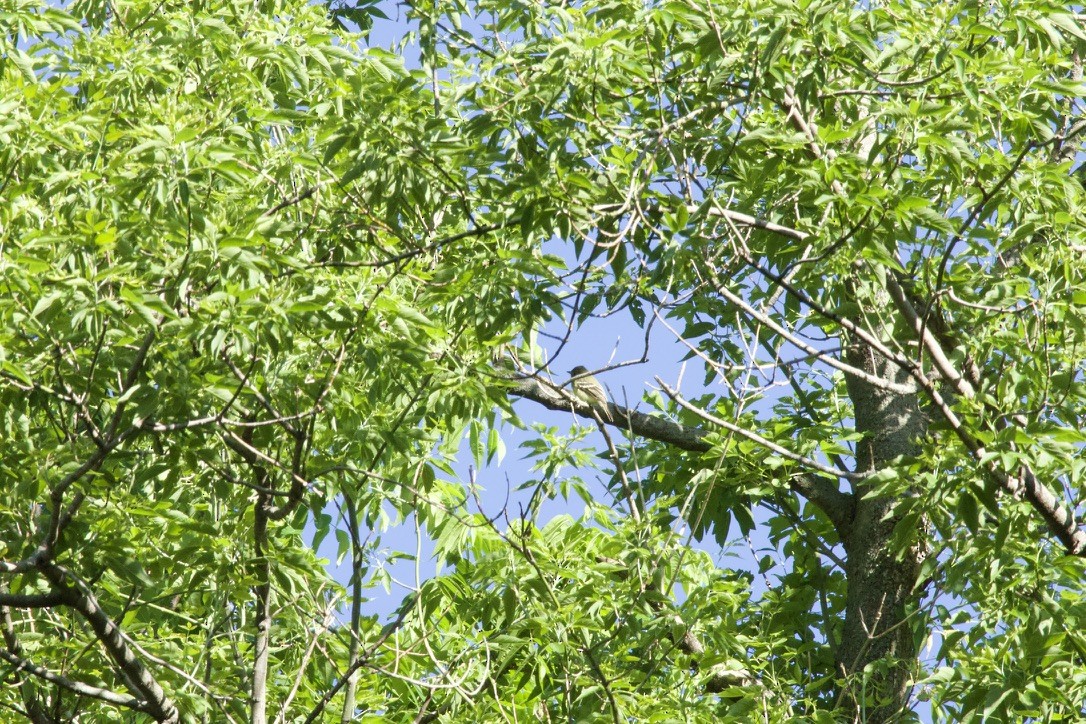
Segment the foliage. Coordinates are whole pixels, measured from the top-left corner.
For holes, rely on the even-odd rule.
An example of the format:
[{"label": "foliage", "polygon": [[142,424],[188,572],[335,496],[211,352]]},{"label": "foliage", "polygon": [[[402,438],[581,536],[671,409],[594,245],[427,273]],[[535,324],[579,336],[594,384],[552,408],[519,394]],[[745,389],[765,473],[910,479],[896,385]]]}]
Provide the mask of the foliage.
[{"label": "foliage", "polygon": [[[421,68],[352,34],[386,15],[375,3],[214,0],[51,3],[0,2],[0,581],[6,686],[0,704],[32,721],[328,721],[363,717],[405,720],[885,720],[917,718],[921,697],[938,720],[1075,720],[1086,697],[1086,642],[1081,633],[1084,535],[1075,522],[1083,497],[1084,191],[1075,171],[1082,143],[1082,17],[1053,2],[746,2],[414,3]],[[547,406],[595,415],[539,376],[590,319],[621,314],[643,330],[667,325],[701,366],[704,388],[673,390],[665,373],[639,413],[618,408],[597,459],[586,430],[522,424],[508,395],[535,400],[516,410],[529,418]],[[445,572],[422,583],[386,622],[365,608],[388,525],[414,519],[433,541]],[[484,516],[473,476],[462,482],[461,443],[477,469],[497,462],[512,427],[531,427],[529,507]],[[760,541],[758,569],[721,565],[692,542],[730,547],[739,535]],[[351,581],[334,581],[315,550],[330,534],[351,562]],[[539,512],[550,498],[581,500],[585,513],[546,518]],[[590,474],[606,480],[612,499],[592,499]]]},{"label": "foliage", "polygon": [[[11,9],[5,22],[2,257],[0,264],[4,427],[2,535],[6,560],[27,561],[44,541],[51,559],[96,597],[157,670],[155,675],[186,716],[248,718],[255,587],[270,574],[276,601],[272,698],[306,712],[326,689],[346,644],[328,630],[343,594],[300,533],[312,515],[325,535],[341,492],[354,496],[365,524],[459,501],[434,485],[434,446],[495,403],[495,386],[487,382],[488,348],[514,337],[519,316],[538,313],[513,302],[519,297],[547,300],[530,279],[549,272],[541,256],[511,243],[444,243],[433,219],[449,234],[466,229],[465,214],[446,203],[465,164],[462,145],[442,143],[426,95],[397,59],[382,51],[360,51],[332,33],[320,8],[304,3],[263,7],[240,1],[201,9],[188,3],[129,3],[80,23],[60,10],[26,3]],[[63,609],[16,611],[8,627],[26,658],[96,686],[124,687],[91,633]],[[64,696],[30,679],[26,701],[48,702],[64,718],[108,716],[92,702]],[[51,586],[32,565],[8,579],[10,594],[45,593]],[[264,504],[278,518],[261,557],[254,555],[254,514]],[[472,283],[497,255],[520,255],[484,285]],[[16,46],[20,31],[42,37],[25,51]],[[305,666],[319,641],[325,662]],[[350,154],[336,155],[346,136],[353,140]]]}]

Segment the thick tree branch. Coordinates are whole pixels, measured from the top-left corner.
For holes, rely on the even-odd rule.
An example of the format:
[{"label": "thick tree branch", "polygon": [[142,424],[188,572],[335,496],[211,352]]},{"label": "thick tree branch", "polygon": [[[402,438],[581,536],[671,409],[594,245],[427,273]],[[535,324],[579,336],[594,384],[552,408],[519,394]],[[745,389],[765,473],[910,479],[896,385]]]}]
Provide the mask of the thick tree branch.
[{"label": "thick tree branch", "polygon": [[124,639],[118,626],[103,610],[90,592],[68,582],[69,574],[60,566],[48,562],[40,565],[39,569],[51,583],[55,591],[64,598],[64,603],[78,612],[87,620],[98,639],[110,657],[117,665],[127,685],[145,704],[140,708],[162,724],[176,724],[180,719],[176,706],[140,660],[136,657]]},{"label": "thick tree branch", "polygon": [[680,396],[677,391],[669,387],[657,377],[656,382],[661,385],[667,395],[678,404],[710,423],[749,440],[785,458],[837,478],[843,478],[855,481],[861,481],[865,476],[845,470],[840,470],[793,452],[772,441],[733,423],[713,415],[691,404]]},{"label": "thick tree branch", "polygon": [[15,666],[17,671],[25,671],[43,680],[79,695],[103,701],[110,704],[153,714],[147,702],[118,694],[108,690],[96,687],[58,675],[44,668],[17,656],[4,649],[0,649],[0,658]]},{"label": "thick tree branch", "polygon": [[[660,441],[681,449],[696,452],[707,452],[712,448],[704,440],[706,433],[695,428],[689,428],[665,419],[644,414],[609,402],[606,407],[615,427],[627,429],[636,435]],[[526,378],[513,381],[509,393],[514,396],[532,400],[550,409],[558,411],[571,411],[584,418],[596,420],[592,406],[547,383],[535,378]]]},{"label": "thick tree branch", "polygon": [[[361,651],[361,625],[363,594],[363,582],[366,562],[364,548],[361,538],[356,506],[353,496],[348,492],[344,492],[343,496],[347,517],[348,532],[350,537],[352,561],[351,591],[350,642],[347,663],[349,669],[359,661]],[[348,678],[341,715],[341,724],[348,724],[354,716],[359,675],[357,670]]]},{"label": "thick tree branch", "polygon": [[[707,433],[663,418],[644,414],[609,402],[607,408],[616,427],[627,430],[635,435],[659,441],[686,451],[704,453],[711,451],[711,445],[705,440]],[[853,508],[853,500],[850,494],[841,492],[833,482],[821,475],[805,474],[794,477],[790,483],[793,490],[809,500],[824,512],[840,533],[847,531]],[[536,378],[513,380],[510,394],[537,402],[547,408],[559,411],[571,411],[580,416],[595,420],[593,407]],[[831,474],[847,476],[851,473],[834,470]],[[750,433],[744,429],[741,434]]]},{"label": "thick tree branch", "polygon": [[[1086,555],[1086,532],[1079,526],[1072,513],[1049,488],[1040,482],[1028,465],[1024,464],[1021,480],[999,469],[982,444],[964,428],[963,424],[945,403],[938,405],[942,400],[932,381],[914,375],[937,405],[956,435],[1002,489],[1012,494],[1021,492],[1071,555]],[[963,399],[974,399],[976,393],[974,387],[954,366],[933,334],[929,331],[893,275],[887,275],[887,288],[896,308],[917,335],[942,377],[950,383]]]},{"label": "thick tree branch", "polygon": [[[1050,529],[1072,555],[1086,555],[1086,532],[1077,523],[1072,514],[1049,488],[1038,481],[1034,473],[1026,465],[1022,478],[1024,485],[1020,487],[1017,479],[998,469],[991,459],[984,463],[985,470],[995,478],[1000,487],[1012,493],[1022,492]],[[975,395],[973,383],[953,366],[940,344],[922,320],[898,283],[891,275],[887,275],[887,286],[896,309],[917,334],[941,376],[950,382],[963,398],[972,399]],[[975,459],[983,460],[988,452],[975,439],[936,389],[934,382],[913,365],[909,365],[910,376],[919,384]],[[807,238],[806,233],[786,228],[787,233],[765,227],[760,227],[788,237],[801,240]],[[879,344],[871,347],[890,359],[900,362],[888,349]],[[833,321],[842,321],[839,317],[813,303],[814,309]],[[785,288],[807,304],[813,302],[789,286]],[[775,281],[781,281],[760,267],[756,267]],[[862,340],[870,344],[871,340],[861,333]],[[851,331],[856,332],[852,325],[842,325]]]},{"label": "thick tree branch", "polygon": [[[273,592],[271,587],[272,567],[268,552],[268,509],[271,505],[269,496],[260,495],[255,505],[254,538],[254,551],[256,558],[257,585],[253,587],[256,601],[256,632],[253,648],[253,670],[251,694],[251,724],[266,724],[266,719],[268,669],[269,665],[271,632],[273,624],[272,601]],[[255,468],[258,479],[262,477],[263,469]]]},{"label": "thick tree branch", "polygon": [[0,591],[0,606],[26,609],[55,607],[65,604],[65,597],[57,591],[40,594],[16,594]]},{"label": "thick tree branch", "polygon": [[801,338],[791,333],[769,315],[759,311],[729,289],[719,278],[715,271],[710,267],[713,288],[727,300],[741,309],[747,315],[767,327],[804,352],[834,368],[865,381],[879,388],[898,394],[912,394],[915,390],[910,386],[896,384],[891,380],[883,379],[868,373],[804,342]]}]

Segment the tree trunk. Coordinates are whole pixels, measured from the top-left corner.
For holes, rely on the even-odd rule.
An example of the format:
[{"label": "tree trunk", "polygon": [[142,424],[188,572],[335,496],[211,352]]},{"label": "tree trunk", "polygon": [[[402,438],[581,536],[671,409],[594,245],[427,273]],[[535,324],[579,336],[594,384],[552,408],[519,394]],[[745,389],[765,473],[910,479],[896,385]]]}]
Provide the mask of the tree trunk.
[{"label": "tree trunk", "polygon": [[[837,654],[838,673],[845,677],[840,701],[852,721],[875,722],[892,721],[907,708],[917,653],[912,628],[906,617],[906,603],[912,594],[918,573],[919,549],[916,545],[904,551],[891,543],[898,517],[894,513],[897,498],[885,497],[864,498],[868,488],[862,482],[856,486],[855,516],[843,543],[846,551],[847,600],[844,628]],[[917,394],[894,393],[850,376],[847,385],[854,408],[856,430],[864,435],[857,451],[858,472],[871,474],[892,464],[896,458],[916,455],[918,441],[926,429],[925,419],[918,407]],[[881,378],[907,386],[911,381],[907,373],[859,342],[848,347],[848,362]]]}]

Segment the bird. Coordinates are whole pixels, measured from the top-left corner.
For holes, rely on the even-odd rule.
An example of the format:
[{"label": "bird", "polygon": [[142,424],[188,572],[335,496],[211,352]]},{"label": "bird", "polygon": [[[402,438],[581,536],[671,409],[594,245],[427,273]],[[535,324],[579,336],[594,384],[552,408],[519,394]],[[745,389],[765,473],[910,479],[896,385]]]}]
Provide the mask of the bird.
[{"label": "bird", "polygon": [[598,410],[602,417],[609,422],[613,422],[608,406],[609,400],[602,384],[593,376],[589,375],[586,367],[578,365],[568,372],[572,377],[572,387],[577,396]]}]

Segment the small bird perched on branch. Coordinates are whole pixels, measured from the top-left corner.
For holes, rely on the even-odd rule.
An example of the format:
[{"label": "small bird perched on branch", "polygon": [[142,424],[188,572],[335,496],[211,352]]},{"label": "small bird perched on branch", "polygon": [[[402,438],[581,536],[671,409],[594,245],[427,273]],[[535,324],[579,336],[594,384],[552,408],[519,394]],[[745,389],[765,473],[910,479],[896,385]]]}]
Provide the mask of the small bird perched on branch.
[{"label": "small bird perched on branch", "polygon": [[613,422],[608,406],[608,397],[602,385],[595,377],[588,374],[588,370],[584,366],[578,365],[568,372],[572,377],[572,387],[577,396],[595,408],[607,422]]}]

